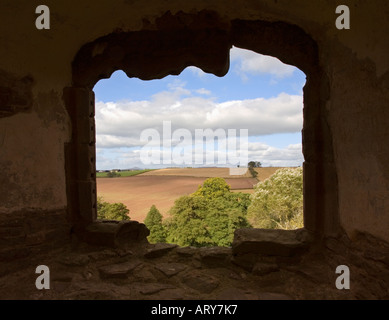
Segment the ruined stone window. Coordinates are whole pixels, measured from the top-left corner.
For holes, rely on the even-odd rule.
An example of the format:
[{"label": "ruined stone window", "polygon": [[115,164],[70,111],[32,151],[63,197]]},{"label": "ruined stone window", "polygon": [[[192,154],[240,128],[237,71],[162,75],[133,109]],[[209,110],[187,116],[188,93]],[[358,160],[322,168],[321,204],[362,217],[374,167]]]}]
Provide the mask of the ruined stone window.
[{"label": "ruined stone window", "polygon": [[[261,21],[233,21],[229,24],[218,23],[218,17],[211,18],[200,13],[190,18],[199,19],[199,24],[192,23],[190,27],[179,25],[191,19],[179,19],[178,25],[173,28],[171,23],[164,29],[162,20],[158,22],[161,30],[132,32],[116,32],[86,44],[79,50],[73,62],[73,85],[64,91],[66,106],[72,122],[72,140],[65,146],[68,206],[68,219],[81,228],[96,220],[95,135],[95,114],[93,86],[101,79],[109,78],[115,70],[123,70],[129,77],[143,80],[162,79],[169,75],[178,75],[188,66],[197,66],[207,73],[222,77],[228,72],[230,47],[235,46],[274,57],[289,65],[294,65],[304,72],[307,80],[304,89],[304,120],[302,133],[304,182],[304,227],[318,236],[333,231],[338,227],[337,202],[337,180],[333,157],[331,134],[324,116],[329,95],[328,81],[318,64],[317,44],[298,27],[279,22],[274,23]],[[199,28],[191,29],[197,24]]]},{"label": "ruined stone window", "polygon": [[[234,193],[243,192],[244,200],[254,193],[253,185],[268,178],[280,168],[297,168],[302,166],[303,160],[301,139],[303,98],[302,88],[305,83],[305,74],[296,68],[283,64],[273,57],[260,55],[251,51],[233,47],[230,52],[230,71],[223,77],[217,77],[194,67],[188,67],[178,76],[168,76],[159,80],[142,81],[136,78],[129,79],[124,72],[118,71],[111,75],[110,79],[100,80],[94,87],[95,96],[97,193],[99,204],[122,203],[130,210],[129,217],[142,223],[153,204],[161,212],[165,220],[171,207],[178,198],[196,191],[206,178],[223,177]],[[254,212],[249,220],[245,207],[244,214],[252,227],[303,228],[303,213],[290,224],[291,219],[278,221],[269,215],[268,221],[259,225],[255,218],[255,210],[253,205],[250,211]],[[241,159],[232,158],[233,150],[243,155]],[[254,165],[262,168],[248,168],[249,161],[257,161]],[[199,131],[206,144],[200,143],[196,135]],[[145,173],[142,169],[164,169]],[[148,138],[155,141],[140,141],[143,135]],[[238,147],[247,148],[245,157]],[[107,178],[133,176],[126,179],[109,179]],[[244,138],[247,129],[247,145],[243,145]],[[276,208],[280,213],[281,204]],[[301,189],[301,208],[302,212],[302,193]],[[145,154],[146,148],[151,154]],[[117,207],[118,213],[123,207]]]}]

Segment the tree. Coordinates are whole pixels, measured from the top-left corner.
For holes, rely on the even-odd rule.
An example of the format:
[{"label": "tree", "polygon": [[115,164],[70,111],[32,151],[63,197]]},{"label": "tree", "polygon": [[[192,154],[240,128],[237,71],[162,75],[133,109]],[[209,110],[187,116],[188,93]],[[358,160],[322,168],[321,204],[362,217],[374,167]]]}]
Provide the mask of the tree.
[{"label": "tree", "polygon": [[129,209],[122,203],[109,203],[104,201],[102,197],[97,197],[97,217],[98,219],[107,220],[130,220],[129,213]]},{"label": "tree", "polygon": [[228,184],[221,178],[209,178],[192,194],[178,198],[170,211],[170,218],[165,221],[165,225],[168,232],[167,242],[176,243],[182,246],[194,246],[198,247],[207,246],[229,246],[232,244],[234,232],[237,228],[249,227],[250,225],[246,218],[247,208],[250,200],[248,194],[238,193],[232,193]]},{"label": "tree", "polygon": [[260,162],[258,161],[251,161],[248,163],[248,167],[251,174],[253,178],[256,178],[258,176],[258,172],[253,168],[257,168],[262,166]]},{"label": "tree", "polygon": [[209,178],[204,181],[193,194],[195,196],[203,196],[207,198],[208,199],[212,199],[225,196],[228,193],[230,193],[230,187],[223,178],[220,178],[216,177],[214,178]]},{"label": "tree", "polygon": [[152,243],[162,243],[166,242],[166,232],[164,227],[162,223],[162,216],[158,209],[157,209],[155,205],[152,205],[144,221],[144,223],[149,230],[150,230],[150,234],[148,237],[149,242]]},{"label": "tree", "polygon": [[294,229],[303,227],[303,186],[302,167],[297,168],[286,168],[277,170],[269,179],[259,183],[255,186],[255,190],[251,197],[251,203],[248,209],[248,218],[251,224],[257,228],[271,228]]},{"label": "tree", "polygon": [[174,205],[170,210],[170,218],[165,221],[165,225],[168,231],[167,242],[179,244],[181,246],[194,246],[199,247],[212,245],[210,233],[205,220],[207,209],[207,202],[205,198],[201,196],[196,196],[191,195],[187,196],[183,196],[177,199]]},{"label": "tree", "polygon": [[251,168],[253,168],[262,167],[262,166],[261,162],[257,161],[251,161],[248,163],[248,167]]}]

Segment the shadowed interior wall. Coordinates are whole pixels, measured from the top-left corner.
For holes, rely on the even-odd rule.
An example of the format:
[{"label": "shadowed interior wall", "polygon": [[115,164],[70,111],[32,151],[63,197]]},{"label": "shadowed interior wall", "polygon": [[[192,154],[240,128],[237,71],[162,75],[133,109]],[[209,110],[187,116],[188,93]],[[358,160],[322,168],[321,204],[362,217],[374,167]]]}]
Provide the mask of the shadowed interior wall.
[{"label": "shadowed interior wall", "polygon": [[[191,17],[201,17],[196,22],[197,33],[204,29],[207,36],[219,29],[212,37],[219,39],[217,43],[207,43],[215,48],[225,48],[216,56],[209,56],[203,66],[206,72],[210,65],[218,76],[228,71],[225,59],[226,49],[231,43],[244,47],[256,41],[251,38],[255,20],[263,23],[284,23],[302,30],[317,46],[317,69],[310,74],[302,67],[304,63],[312,67],[310,60],[298,62],[294,56],[288,61],[290,46],[300,46],[299,39],[288,35],[280,29],[285,39],[289,39],[279,51],[278,56],[286,62],[293,63],[307,74],[318,91],[304,90],[304,96],[322,107],[310,110],[320,114],[307,116],[317,119],[312,128],[304,123],[304,130],[321,133],[319,137],[304,133],[304,154],[306,161],[320,157],[320,167],[305,166],[305,171],[312,171],[309,179],[322,178],[320,190],[313,190],[313,194],[321,194],[320,212],[312,223],[320,226],[325,233],[336,231],[338,222],[351,238],[356,231],[366,232],[388,241],[389,209],[389,146],[387,139],[389,132],[389,61],[386,56],[389,49],[388,18],[389,4],[386,0],[368,1],[354,1],[349,4],[351,15],[351,30],[337,30],[335,24],[337,3],[330,1],[245,0],[213,1],[118,1],[114,4],[101,0],[87,0],[72,5],[52,0],[45,1],[51,12],[51,30],[39,30],[35,29],[35,5],[19,0],[5,0],[0,5],[0,164],[2,171],[0,178],[0,233],[3,248],[28,244],[27,238],[34,239],[33,243],[52,239],[56,226],[61,229],[66,223],[60,219],[73,203],[69,196],[69,182],[66,175],[66,146],[73,141],[75,127],[64,94],[64,88],[83,87],[92,84],[90,79],[75,78],[73,62],[83,46],[110,35],[134,32],[138,35],[178,29],[180,25],[191,25]],[[258,43],[260,53],[274,54],[271,43],[268,53],[266,43]],[[183,65],[168,66],[169,72],[180,71]],[[104,44],[94,49],[95,56],[104,51]],[[111,57],[120,57],[120,50],[111,49]],[[187,57],[197,52],[191,51],[181,53]],[[175,42],[176,50],[187,47]],[[157,74],[154,69],[152,77],[160,77],[164,72]],[[319,207],[315,200],[308,199],[313,206]],[[121,66],[110,64],[113,71]],[[312,185],[313,181],[305,181],[305,185]],[[309,92],[314,92],[312,97],[306,97]],[[276,38],[276,28],[271,30]],[[94,78],[106,77],[105,73]],[[202,16],[200,12],[212,12]],[[10,216],[15,218],[11,224]]]}]

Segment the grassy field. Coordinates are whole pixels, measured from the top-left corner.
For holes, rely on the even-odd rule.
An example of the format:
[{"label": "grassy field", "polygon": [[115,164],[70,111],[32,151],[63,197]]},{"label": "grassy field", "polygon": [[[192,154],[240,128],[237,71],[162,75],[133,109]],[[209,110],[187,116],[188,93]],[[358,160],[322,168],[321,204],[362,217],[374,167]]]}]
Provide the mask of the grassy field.
[{"label": "grassy field", "polygon": [[[119,175],[120,173],[120,177],[126,177],[133,176],[144,173],[152,171],[154,171],[154,169],[144,169],[140,170],[127,170],[118,172]],[[107,172],[97,172],[96,175],[97,178],[108,178],[107,174],[109,173]]]},{"label": "grassy field", "polygon": [[271,176],[278,168],[255,168],[258,173],[257,179],[251,177],[249,172],[242,176],[229,176],[229,168],[178,168],[154,170],[137,174],[132,176],[113,178],[97,178],[97,190],[98,196],[102,196],[106,202],[121,202],[125,204],[130,211],[130,216],[132,220],[143,222],[150,208],[154,204],[158,208],[162,215],[166,217],[170,208],[174,205],[174,201],[182,195],[187,195],[194,192],[208,177],[220,177],[224,178],[231,188],[232,192],[241,192],[252,193],[255,184]]}]

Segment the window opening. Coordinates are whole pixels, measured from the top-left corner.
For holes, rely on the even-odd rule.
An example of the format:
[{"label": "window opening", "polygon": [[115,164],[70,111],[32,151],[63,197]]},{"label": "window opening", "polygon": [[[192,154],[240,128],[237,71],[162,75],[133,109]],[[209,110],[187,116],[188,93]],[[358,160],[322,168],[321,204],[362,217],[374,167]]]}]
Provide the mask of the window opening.
[{"label": "window opening", "polygon": [[281,63],[278,59],[233,47],[230,53],[231,66],[228,74],[221,78],[206,73],[195,67],[188,67],[178,76],[168,76],[162,79],[145,81],[128,77],[121,71],[115,72],[110,79],[101,80],[95,85],[96,155],[98,210],[98,217],[117,220],[130,218],[146,224],[151,231],[149,242],[172,242],[181,245],[208,246],[212,245],[227,246],[231,244],[234,228],[245,227],[293,229],[302,227],[302,165],[303,161],[301,132],[303,123],[303,97],[302,88],[305,83],[305,74],[295,67]]}]

